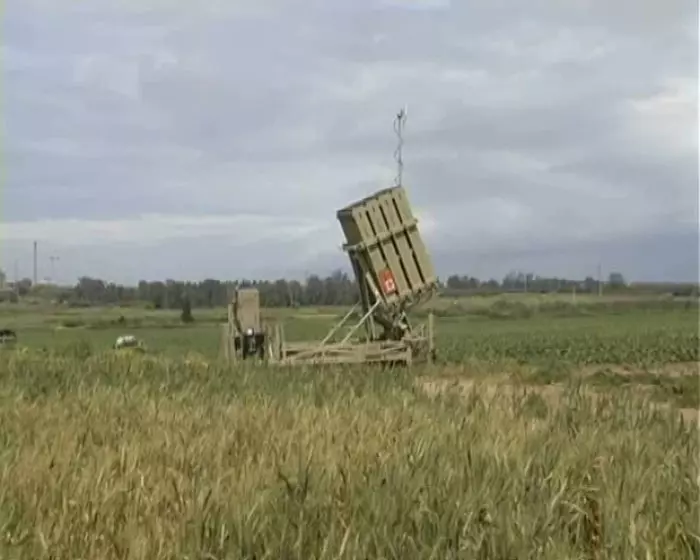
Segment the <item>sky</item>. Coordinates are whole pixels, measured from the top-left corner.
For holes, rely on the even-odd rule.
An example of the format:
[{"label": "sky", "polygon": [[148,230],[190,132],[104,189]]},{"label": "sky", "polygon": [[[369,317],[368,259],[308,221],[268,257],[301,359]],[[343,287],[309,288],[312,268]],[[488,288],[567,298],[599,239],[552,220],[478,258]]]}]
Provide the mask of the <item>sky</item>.
[{"label": "sky", "polygon": [[9,275],[32,276],[32,241],[39,242],[39,277],[70,284],[83,274],[128,284],[143,279],[263,278],[302,277],[347,266],[335,210],[392,184],[396,175],[394,116],[404,105],[409,110],[405,132],[403,181],[439,275],[454,273],[499,278],[512,270],[578,278],[619,270],[630,280],[692,280],[698,277],[698,12],[694,0],[530,0],[386,0],[130,1],[11,0],[5,3],[2,49],[3,171],[1,192],[0,264]]}]

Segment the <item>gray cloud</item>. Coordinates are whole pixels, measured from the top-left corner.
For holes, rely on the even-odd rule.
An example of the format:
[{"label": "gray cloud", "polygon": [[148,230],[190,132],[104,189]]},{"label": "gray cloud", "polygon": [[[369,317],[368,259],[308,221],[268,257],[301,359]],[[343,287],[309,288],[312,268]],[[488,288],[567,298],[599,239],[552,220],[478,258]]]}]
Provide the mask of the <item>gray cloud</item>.
[{"label": "gray cloud", "polygon": [[[260,4],[211,2],[194,7],[121,3],[110,7],[31,0],[7,8],[4,49],[6,123],[3,266],[10,270],[15,259],[27,261],[33,237],[49,252],[62,254],[62,280],[88,273],[135,281],[139,276],[204,276],[271,275],[328,268],[343,263],[335,209],[391,182],[394,176],[392,116],[402,104],[409,104],[405,177],[412,201],[423,218],[424,234],[442,272],[478,270],[483,277],[527,265],[559,274],[581,274],[601,259],[634,277],[696,276],[698,204],[697,149],[697,25],[697,5],[680,0],[668,2],[537,1],[523,5],[505,1],[439,2],[434,0],[337,2],[268,1]],[[265,236],[235,218],[240,215],[258,216]],[[261,257],[240,267],[233,262],[254,250]],[[289,227],[299,227],[300,234],[289,240]]]}]

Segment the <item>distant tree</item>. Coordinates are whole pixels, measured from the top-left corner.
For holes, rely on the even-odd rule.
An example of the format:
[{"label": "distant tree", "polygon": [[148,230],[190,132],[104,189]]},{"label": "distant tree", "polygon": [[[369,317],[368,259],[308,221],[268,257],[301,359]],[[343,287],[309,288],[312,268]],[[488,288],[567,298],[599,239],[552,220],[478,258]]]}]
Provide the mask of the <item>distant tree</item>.
[{"label": "distant tree", "polygon": [[30,278],[24,278],[17,283],[17,292],[20,297],[25,296],[30,293],[32,286],[32,282]]},{"label": "distant tree", "polygon": [[81,277],[78,282],[74,290],[74,295],[80,300],[92,302],[102,302],[107,303],[109,300],[107,286],[103,280],[89,277]]},{"label": "distant tree", "polygon": [[611,272],[609,276],[608,281],[609,287],[614,288],[622,288],[627,285],[626,281],[624,277],[621,273],[617,272]]},{"label": "distant tree", "polygon": [[446,284],[447,288],[454,290],[457,290],[462,288],[462,284],[461,279],[458,275],[454,274],[455,275],[450,275],[447,279]]},{"label": "distant tree", "polygon": [[586,292],[592,293],[596,291],[597,291],[597,287],[598,283],[592,276],[587,276],[583,282],[583,285]]},{"label": "distant tree", "polygon": [[194,320],[192,313],[190,298],[187,296],[182,297],[182,302],[181,321],[184,323],[192,323]]}]

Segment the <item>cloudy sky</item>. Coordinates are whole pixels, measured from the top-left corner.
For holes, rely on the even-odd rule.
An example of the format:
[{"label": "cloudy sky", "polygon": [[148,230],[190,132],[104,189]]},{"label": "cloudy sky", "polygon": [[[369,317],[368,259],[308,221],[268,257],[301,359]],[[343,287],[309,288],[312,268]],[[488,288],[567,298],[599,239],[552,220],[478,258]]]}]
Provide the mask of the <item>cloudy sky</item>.
[{"label": "cloudy sky", "polygon": [[84,274],[124,282],[169,277],[181,279],[298,276],[346,265],[335,209],[393,183],[395,174],[393,116],[407,104],[404,182],[439,271],[498,277],[513,269],[577,277],[619,269],[630,279],[693,279],[698,273],[697,3],[692,0],[530,0],[281,0],[121,1],[13,0],[5,4],[3,46],[4,165],[0,259],[9,275],[31,276],[32,240],[38,240],[40,274],[67,283]]}]

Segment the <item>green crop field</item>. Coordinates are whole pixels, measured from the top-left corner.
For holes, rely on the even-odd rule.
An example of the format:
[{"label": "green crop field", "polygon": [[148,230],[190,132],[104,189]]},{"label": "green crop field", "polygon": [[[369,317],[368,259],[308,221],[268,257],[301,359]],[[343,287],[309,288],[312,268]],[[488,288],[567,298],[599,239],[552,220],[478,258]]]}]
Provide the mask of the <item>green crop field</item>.
[{"label": "green crop field", "polygon": [[[178,313],[129,308],[77,309],[21,305],[0,307],[0,325],[18,330],[19,346],[0,353],[0,559],[45,559],[430,558],[447,559],[700,558],[699,501],[700,445],[696,412],[700,404],[698,302],[667,303],[546,301],[531,298],[444,302],[436,306],[439,362],[406,370],[363,367],[272,368],[247,362],[232,368],[218,359],[223,310],[194,310],[195,323],[180,325]],[[263,310],[266,321],[283,321],[291,339],[320,339],[344,309]],[[144,340],[148,351],[142,355],[110,351],[116,337],[127,332]]]}]

